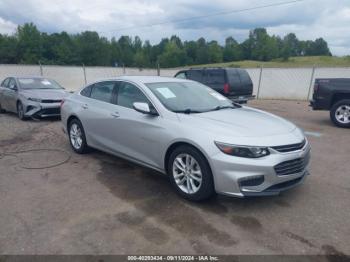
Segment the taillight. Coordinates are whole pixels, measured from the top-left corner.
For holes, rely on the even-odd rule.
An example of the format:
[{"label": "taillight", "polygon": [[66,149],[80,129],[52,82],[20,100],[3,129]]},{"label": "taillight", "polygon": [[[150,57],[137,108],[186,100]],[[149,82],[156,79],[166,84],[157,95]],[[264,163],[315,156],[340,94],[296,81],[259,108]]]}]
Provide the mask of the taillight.
[{"label": "taillight", "polygon": [[230,92],[230,87],[228,83],[225,83],[224,86],[224,93],[227,94]]},{"label": "taillight", "polygon": [[319,87],[319,85],[320,84],[316,83],[314,85],[314,92],[317,92]]}]

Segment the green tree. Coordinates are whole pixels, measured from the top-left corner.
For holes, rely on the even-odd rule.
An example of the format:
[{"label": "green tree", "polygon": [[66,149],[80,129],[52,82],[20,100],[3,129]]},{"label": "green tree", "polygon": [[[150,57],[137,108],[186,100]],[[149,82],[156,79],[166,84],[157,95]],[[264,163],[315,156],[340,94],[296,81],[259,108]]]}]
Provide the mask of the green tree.
[{"label": "green tree", "polygon": [[42,54],[43,50],[42,45],[42,40],[41,33],[33,23],[27,23],[22,26],[18,26],[16,35],[18,42],[17,49],[20,63],[29,64],[37,64],[42,58]]},{"label": "green tree", "polygon": [[227,62],[232,61],[236,61],[241,60],[243,55],[242,52],[241,47],[237,41],[232,37],[228,37],[225,41],[225,45],[223,53],[223,61]]}]

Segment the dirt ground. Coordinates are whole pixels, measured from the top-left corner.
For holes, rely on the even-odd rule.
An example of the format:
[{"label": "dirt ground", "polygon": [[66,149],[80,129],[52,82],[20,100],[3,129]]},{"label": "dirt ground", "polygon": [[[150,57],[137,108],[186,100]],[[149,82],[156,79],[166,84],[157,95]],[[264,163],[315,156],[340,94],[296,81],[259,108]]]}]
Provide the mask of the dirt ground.
[{"label": "dirt ground", "polygon": [[[350,130],[334,127],[330,121],[328,112],[314,112],[309,109],[306,102],[286,101],[252,101],[251,105],[287,118],[305,130],[312,147],[311,174],[303,185],[275,197],[238,199],[220,196],[203,203],[193,203],[183,200],[174,193],[165,176],[151,170],[140,167],[119,158],[95,151],[83,156],[73,153],[58,121],[20,121],[14,115],[0,114],[0,152],[5,153],[0,158],[0,254],[204,254],[350,254],[350,163],[349,158]],[[44,149],[39,151],[14,153],[30,149]],[[52,168],[41,168],[62,163],[66,163]]]}]

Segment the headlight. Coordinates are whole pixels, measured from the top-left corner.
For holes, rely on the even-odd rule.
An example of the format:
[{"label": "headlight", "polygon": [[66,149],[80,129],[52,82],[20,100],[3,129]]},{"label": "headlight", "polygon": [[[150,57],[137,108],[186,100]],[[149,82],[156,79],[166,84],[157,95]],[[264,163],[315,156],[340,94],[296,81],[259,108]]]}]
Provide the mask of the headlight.
[{"label": "headlight", "polygon": [[42,100],[38,98],[28,98],[28,100],[36,102],[40,102],[38,103],[42,102]]},{"label": "headlight", "polygon": [[215,142],[216,145],[223,153],[239,157],[252,158],[257,158],[269,155],[270,153],[267,147],[259,147],[241,146],[231,145],[223,143],[217,142]]}]

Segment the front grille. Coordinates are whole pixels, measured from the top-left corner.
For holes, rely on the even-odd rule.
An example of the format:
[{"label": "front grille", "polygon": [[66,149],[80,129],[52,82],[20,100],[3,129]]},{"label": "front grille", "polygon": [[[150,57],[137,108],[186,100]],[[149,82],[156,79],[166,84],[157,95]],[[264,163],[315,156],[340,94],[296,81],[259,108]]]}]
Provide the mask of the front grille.
[{"label": "front grille", "polygon": [[305,169],[309,162],[310,158],[310,153],[307,153],[303,158],[299,158],[283,162],[275,166],[274,169],[277,175],[280,176],[289,175],[299,173],[303,171]]},{"label": "front grille", "polygon": [[38,112],[37,114],[41,116],[42,115],[59,115],[60,113],[60,108],[46,108],[48,109],[43,109]]},{"label": "front grille", "polygon": [[40,102],[45,103],[61,103],[62,100],[43,100]]},{"label": "front grille", "polygon": [[306,142],[305,138],[301,143],[287,145],[281,146],[270,147],[277,151],[282,153],[295,151],[300,150],[305,146]]}]

